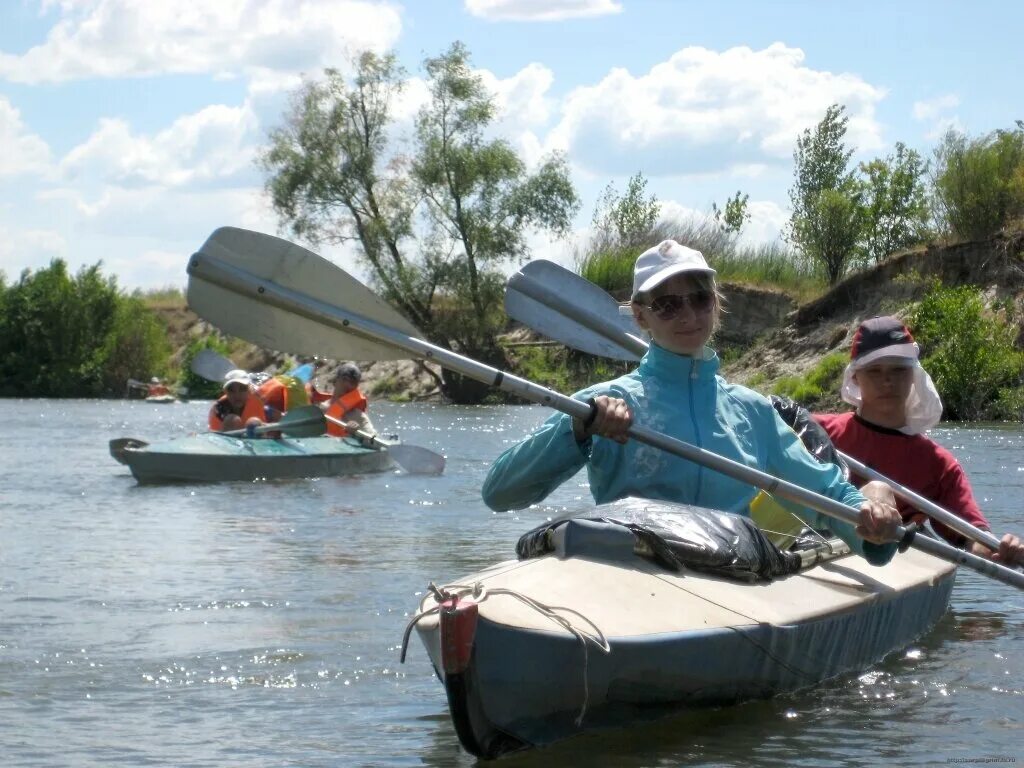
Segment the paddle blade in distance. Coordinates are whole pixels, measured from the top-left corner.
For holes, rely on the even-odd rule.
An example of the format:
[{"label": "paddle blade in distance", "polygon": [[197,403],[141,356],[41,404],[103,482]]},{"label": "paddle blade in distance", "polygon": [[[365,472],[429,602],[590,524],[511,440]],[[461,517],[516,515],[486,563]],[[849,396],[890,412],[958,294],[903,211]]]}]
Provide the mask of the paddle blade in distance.
[{"label": "paddle blade in distance", "polygon": [[[421,337],[419,331],[373,292],[331,262],[304,248],[281,238],[237,228],[223,227],[213,232],[197,254],[211,261],[235,268],[264,281],[333,307],[339,307],[417,338]],[[361,360],[408,359],[410,354],[392,345],[382,344],[353,333],[348,333],[276,307],[252,294],[240,293],[205,279],[190,270],[187,298],[190,308],[226,333],[240,337],[265,348],[283,350],[295,354]]]},{"label": "paddle blade in distance", "polygon": [[195,355],[191,364],[191,370],[197,375],[212,382],[223,383],[228,372],[237,368],[231,360],[210,349],[201,349]]}]

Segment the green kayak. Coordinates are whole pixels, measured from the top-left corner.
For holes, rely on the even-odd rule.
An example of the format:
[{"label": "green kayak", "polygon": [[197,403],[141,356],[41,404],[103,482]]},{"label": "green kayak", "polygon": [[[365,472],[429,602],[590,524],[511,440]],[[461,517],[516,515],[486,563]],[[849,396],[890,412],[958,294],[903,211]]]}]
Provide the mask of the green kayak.
[{"label": "green kayak", "polygon": [[241,438],[210,432],[154,444],[128,438],[110,440],[110,454],[121,463],[127,465],[139,483],[245,481],[324,477],[379,472],[392,468],[394,463],[386,448],[366,448],[356,439],[324,436],[299,438]]}]

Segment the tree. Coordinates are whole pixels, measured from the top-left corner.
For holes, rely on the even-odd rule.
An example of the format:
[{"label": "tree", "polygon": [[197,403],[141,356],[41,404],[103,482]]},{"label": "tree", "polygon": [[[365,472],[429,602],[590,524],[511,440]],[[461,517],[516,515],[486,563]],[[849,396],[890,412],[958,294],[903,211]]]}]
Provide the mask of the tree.
[{"label": "tree", "polygon": [[724,210],[719,208],[713,201],[712,206],[713,217],[722,230],[730,234],[739,235],[744,224],[750,220],[751,216],[747,209],[749,194],[741,196],[741,192],[737,191],[734,197],[727,199]]},{"label": "tree", "polygon": [[797,223],[796,236],[805,252],[813,256],[818,265],[824,270],[829,285],[834,285],[841,278],[860,239],[863,217],[862,209],[857,200],[842,190],[826,189],[814,196],[804,218]]},{"label": "tree", "polygon": [[[389,136],[393,99],[401,91],[405,74],[392,55],[363,54],[357,58],[351,83],[335,70],[326,70],[325,82],[305,85],[297,94],[283,126],[273,131],[262,161],[273,206],[292,232],[313,242],[355,242],[381,292],[434,343],[490,363],[505,363],[496,337],[504,322],[500,299],[504,279],[498,265],[526,254],[526,231],[535,228],[566,235],[579,204],[562,155],[551,155],[531,174],[506,141],[484,137],[495,116],[493,99],[471,68],[468,50],[456,42],[443,55],[425,60],[430,100],[418,113],[412,151],[405,153]],[[457,402],[476,402],[485,395],[485,387],[446,370],[439,381],[446,395]]]},{"label": "tree", "polygon": [[835,104],[828,108],[824,117],[814,130],[806,129],[798,139],[794,155],[794,183],[789,192],[792,208],[787,236],[805,255],[824,269],[830,284],[836,283],[845,271],[860,238],[861,217],[856,181],[848,166],[854,150],[846,148],[844,141],[849,118],[844,114],[846,107]]},{"label": "tree", "polygon": [[894,154],[859,165],[863,177],[860,181],[860,200],[864,210],[863,252],[868,260],[878,264],[890,254],[921,241],[926,231],[929,213],[923,178],[926,170],[926,164],[917,152],[898,142]]},{"label": "tree", "polygon": [[660,206],[655,195],[645,196],[647,182],[642,173],[638,172],[630,178],[624,196],[619,194],[613,183],[609,183],[597,201],[592,219],[592,223],[598,240],[605,243],[614,243],[618,246],[628,247],[643,244],[659,217]]}]

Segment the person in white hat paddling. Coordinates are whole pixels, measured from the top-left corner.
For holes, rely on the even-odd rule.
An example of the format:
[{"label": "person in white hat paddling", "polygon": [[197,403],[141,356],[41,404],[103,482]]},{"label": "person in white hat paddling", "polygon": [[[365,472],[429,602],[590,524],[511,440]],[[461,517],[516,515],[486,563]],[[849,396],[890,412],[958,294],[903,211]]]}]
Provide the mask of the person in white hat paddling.
[{"label": "person in white hat paddling", "polygon": [[901,520],[895,509],[864,497],[834,465],[818,463],[762,395],[718,377],[719,359],[707,345],[721,313],[721,298],[716,289],[715,274],[700,252],[668,239],[640,255],[635,265],[631,308],[637,323],[651,335],[652,343],[636,370],[616,379],[589,387],[573,395],[596,406],[589,422],[556,413],[530,437],[503,453],[494,463],[483,485],[483,499],[494,510],[520,509],[538,502],[586,465],[594,500],[601,503],[632,496],[692,504],[746,515],[758,491],[754,487],[628,438],[627,431],[634,422],[774,475],[860,510],[859,526],[836,522],[807,509],[800,514],[813,527],[828,527],[876,566],[888,562],[895,552],[894,534]]},{"label": "person in white hat paddling", "polygon": [[[895,317],[872,317],[858,325],[851,348],[851,360],[844,373],[841,396],[856,411],[839,414],[813,414],[838,449],[965,520],[981,530],[990,531],[990,526],[977,503],[965,472],[950,452],[923,434],[938,423],[943,409],[940,397],[929,375],[920,364],[920,350],[909,329]],[[1024,564],[1024,544],[1017,535],[1004,534],[996,552],[977,542],[968,542],[965,537],[940,523],[932,521],[933,530],[955,546],[966,547],[974,554],[1010,565]],[[923,522],[926,517],[904,501],[896,499],[887,486],[874,484],[867,492],[882,503],[896,505],[904,520]]]},{"label": "person in white hat paddling", "polygon": [[252,388],[250,376],[245,370],[235,369],[225,374],[224,393],[212,406],[208,415],[208,426],[211,431],[232,431],[258,425],[267,421],[264,403]]}]

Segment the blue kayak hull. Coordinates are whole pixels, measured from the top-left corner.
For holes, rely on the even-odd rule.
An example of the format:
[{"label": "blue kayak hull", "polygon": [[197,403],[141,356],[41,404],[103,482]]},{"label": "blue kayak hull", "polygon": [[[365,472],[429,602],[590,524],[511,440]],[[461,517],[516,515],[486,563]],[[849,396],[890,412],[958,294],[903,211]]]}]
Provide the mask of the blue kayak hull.
[{"label": "blue kayak hull", "polygon": [[386,450],[364,447],[355,440],[332,437],[292,438],[262,438],[250,439],[231,437],[215,433],[203,433],[157,444],[135,444],[117,451],[115,458],[129,467],[134,477],[141,483],[203,482],[275,480],[371,473],[391,469],[394,465]]}]

